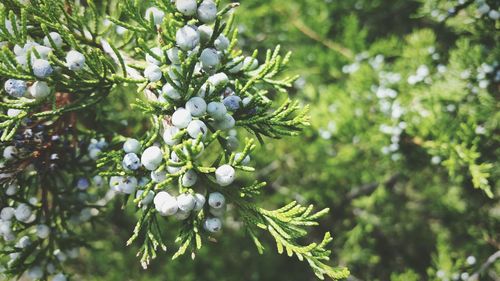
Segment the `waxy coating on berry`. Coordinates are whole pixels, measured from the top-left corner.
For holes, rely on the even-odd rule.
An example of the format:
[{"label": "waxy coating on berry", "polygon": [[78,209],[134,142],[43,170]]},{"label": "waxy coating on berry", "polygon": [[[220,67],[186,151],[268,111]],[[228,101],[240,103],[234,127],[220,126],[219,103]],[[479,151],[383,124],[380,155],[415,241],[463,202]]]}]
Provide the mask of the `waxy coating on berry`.
[{"label": "waxy coating on berry", "polygon": [[147,170],[155,170],[161,163],[163,159],[163,155],[161,150],[159,147],[155,146],[151,146],[144,151],[141,157],[141,162]]},{"label": "waxy coating on berry", "polygon": [[216,170],[215,174],[217,183],[222,186],[226,186],[231,184],[234,181],[235,177],[235,172],[234,168],[229,165],[225,164],[216,169]]}]

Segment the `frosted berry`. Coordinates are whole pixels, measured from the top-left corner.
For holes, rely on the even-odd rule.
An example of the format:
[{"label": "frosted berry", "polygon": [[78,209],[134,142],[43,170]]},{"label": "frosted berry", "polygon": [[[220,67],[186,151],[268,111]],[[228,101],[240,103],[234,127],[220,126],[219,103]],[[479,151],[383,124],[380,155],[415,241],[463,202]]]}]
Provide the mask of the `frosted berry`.
[{"label": "frosted berry", "polygon": [[17,242],[15,246],[18,248],[25,248],[32,244],[31,243],[30,238],[28,236],[24,236],[20,238],[18,242]]},{"label": "frosted berry", "polygon": [[208,48],[203,50],[200,56],[200,61],[202,64],[203,69],[206,71],[210,71],[216,69],[217,67],[220,63],[219,55],[215,49]]},{"label": "frosted berry", "polygon": [[39,238],[44,239],[48,238],[48,237],[50,234],[50,229],[47,225],[41,224],[40,224],[36,226],[36,233]]},{"label": "frosted berry", "polygon": [[[161,61],[158,60],[154,57],[148,53],[146,53],[146,60],[148,63],[158,65],[158,66],[161,65]],[[150,50],[150,51],[158,57],[160,57],[161,58],[163,56],[161,48],[157,47],[155,47]]]},{"label": "frosted berry", "polygon": [[217,168],[216,172],[215,173],[217,183],[222,186],[226,186],[231,184],[234,181],[235,177],[235,172],[234,168],[229,165],[225,164]]},{"label": "frosted berry", "polygon": [[43,81],[36,81],[29,89],[29,91],[32,97],[36,99],[41,99],[47,97],[50,93],[51,91],[47,83]]},{"label": "frosted berry", "polygon": [[214,1],[212,0],[204,0],[200,5],[198,8],[197,12],[198,18],[199,20],[205,23],[210,23],[214,22],[217,16],[217,7]]},{"label": "frosted berry", "polygon": [[152,171],[151,174],[151,180],[156,183],[159,183],[167,179],[167,175],[166,171]]},{"label": "frosted berry", "polygon": [[185,51],[191,50],[197,46],[199,44],[200,40],[200,36],[198,32],[194,27],[187,25],[178,30],[176,34],[176,42],[180,49],[184,50]]},{"label": "frosted berry", "polygon": [[82,69],[83,69],[85,62],[85,56],[81,53],[77,51],[73,50],[69,51],[66,57],[66,65],[70,70],[74,71],[78,71]]},{"label": "frosted berry", "polygon": [[202,25],[198,27],[198,31],[200,35],[200,38],[201,42],[206,43],[210,40],[213,34],[213,30],[210,26],[206,25]]},{"label": "frosted berry", "polygon": [[163,155],[161,150],[159,147],[155,146],[151,146],[144,151],[141,157],[141,161],[145,168],[149,170],[156,170],[161,163],[163,159]]},{"label": "frosted berry", "polygon": [[167,56],[172,63],[177,65],[181,63],[179,56],[179,54],[180,50],[176,47],[172,48],[167,51]]},{"label": "frosted berry", "polygon": [[[63,40],[60,34],[56,32],[50,32],[49,35],[56,47],[60,48],[63,44]],[[48,37],[46,35],[43,40],[45,46],[49,47],[53,47],[52,46]]]},{"label": "frosted berry", "polygon": [[127,153],[139,153],[141,149],[141,145],[139,141],[135,139],[131,138],[130,138],[126,140],[123,146],[123,150]]},{"label": "frosted berry", "polygon": [[177,10],[183,14],[187,16],[191,16],[195,14],[197,9],[197,5],[196,0],[176,0],[175,3]]},{"label": "frosted berry", "polygon": [[235,160],[237,161],[241,161],[241,164],[246,165],[250,162],[250,157],[251,156],[247,155],[243,158],[243,153],[236,153],[235,156]]},{"label": "frosted berry", "polygon": [[156,65],[154,64],[150,64],[144,71],[144,75],[148,80],[152,82],[156,82],[160,80],[162,77],[162,72],[160,68]]},{"label": "frosted berry", "polygon": [[258,67],[258,63],[257,59],[256,59],[252,57],[246,57],[243,62],[244,66],[245,69],[249,70],[253,70],[257,68]]},{"label": "frosted berry", "polygon": [[166,144],[171,146],[175,145],[179,143],[179,139],[177,139],[173,138],[180,132],[180,129],[174,126],[169,126],[165,128],[163,133],[162,135],[163,139]]},{"label": "frosted berry", "polygon": [[186,187],[192,187],[197,181],[198,176],[194,170],[188,170],[182,177],[182,185]]},{"label": "frosted berry", "polygon": [[223,119],[227,112],[227,110],[224,104],[219,102],[210,102],[207,107],[207,111],[210,116],[216,120],[218,120]]},{"label": "frosted berry", "polygon": [[215,48],[219,51],[224,51],[228,49],[230,44],[230,42],[228,38],[222,34],[214,41],[214,44]]},{"label": "frosted berry", "polygon": [[223,102],[226,108],[231,111],[236,111],[240,108],[240,104],[242,101],[240,97],[235,95],[232,95],[225,98],[224,98]]},{"label": "frosted berry", "polygon": [[228,76],[224,73],[218,73],[209,77],[207,81],[214,87],[216,88],[220,86],[225,86],[229,81],[229,80]]},{"label": "frosted berry", "polygon": [[154,24],[158,25],[161,24],[165,15],[165,13],[161,10],[156,7],[151,7],[146,10],[145,15],[146,20],[149,20],[151,17],[152,15]]},{"label": "frosted berry", "polygon": [[27,90],[27,87],[26,82],[22,80],[9,79],[5,82],[4,87],[5,90],[10,96],[18,98],[23,97]]},{"label": "frosted berry", "polygon": [[31,216],[32,212],[31,213],[31,208],[29,205],[22,203],[17,206],[17,207],[14,214],[16,219],[17,220],[21,222],[27,222]]},{"label": "frosted berry", "polygon": [[181,94],[171,85],[167,83],[162,88],[162,94],[166,96],[173,100],[178,100],[181,98]]},{"label": "frosted berry", "polygon": [[33,75],[34,73],[36,77],[41,78],[45,78],[52,74],[52,73],[54,70],[48,61],[47,61],[43,59],[35,59],[37,60],[33,61]]},{"label": "frosted berry", "polygon": [[33,280],[38,280],[42,278],[44,274],[42,268],[38,266],[33,266],[35,267],[30,268],[27,272],[28,277]]},{"label": "frosted berry", "polygon": [[225,199],[224,195],[218,192],[212,192],[214,193],[210,193],[209,196],[208,203],[210,207],[218,209],[219,208],[223,208],[225,204]]},{"label": "frosted berry", "polygon": [[213,233],[220,231],[222,227],[222,223],[220,219],[218,218],[207,218],[209,219],[205,220],[204,225],[205,230],[206,230]]},{"label": "frosted berry", "polygon": [[[142,199],[140,203],[143,205],[147,205],[151,203],[153,200],[155,195],[154,192],[150,190],[144,198]],[[144,192],[144,190],[138,190],[136,193],[136,198],[140,198]]]},{"label": "frosted berry", "polygon": [[136,170],[140,168],[141,166],[141,162],[137,154],[133,153],[129,153],[125,155],[122,162],[122,166],[126,169],[131,170]]},{"label": "frosted berry", "polygon": [[214,124],[217,129],[223,130],[227,130],[232,129],[235,125],[235,119],[229,114],[225,114],[220,120],[216,120],[216,121]]},{"label": "frosted berry", "polygon": [[181,211],[188,212],[192,211],[195,206],[196,202],[194,196],[191,194],[188,193],[184,193],[177,196],[177,201],[178,207]]},{"label": "frosted berry", "polygon": [[179,108],[173,113],[172,118],[172,124],[180,129],[185,128],[188,126],[192,119],[192,117],[189,111],[183,108]]},{"label": "frosted berry", "polygon": [[187,128],[187,131],[190,137],[195,138],[197,138],[200,134],[204,137],[203,138],[206,136],[208,129],[204,122],[200,120],[194,120],[190,122]]},{"label": "frosted berry", "polygon": [[6,221],[10,220],[14,217],[15,209],[11,207],[5,207],[1,210],[0,215],[0,219],[4,221]]},{"label": "frosted berry", "polygon": [[125,177],[122,181],[121,185],[120,186],[120,191],[125,194],[131,194],[135,191],[138,184],[138,182],[136,178],[134,177]]},{"label": "frosted berry", "polygon": [[203,116],[206,113],[207,105],[204,99],[200,97],[194,97],[192,98],[186,102],[186,109],[190,112],[192,116],[197,117]]},{"label": "frosted berry", "polygon": [[154,197],[153,202],[155,206],[155,209],[163,216],[170,216],[175,214],[178,210],[178,206],[176,198],[164,191],[161,191]]},{"label": "frosted berry", "polygon": [[67,281],[67,277],[63,274],[61,273],[59,273],[55,275],[54,276],[52,280],[53,281]]},{"label": "frosted berry", "polygon": [[200,211],[204,207],[206,200],[205,196],[199,193],[197,193],[194,195],[195,201],[195,206],[193,210],[196,211]]}]

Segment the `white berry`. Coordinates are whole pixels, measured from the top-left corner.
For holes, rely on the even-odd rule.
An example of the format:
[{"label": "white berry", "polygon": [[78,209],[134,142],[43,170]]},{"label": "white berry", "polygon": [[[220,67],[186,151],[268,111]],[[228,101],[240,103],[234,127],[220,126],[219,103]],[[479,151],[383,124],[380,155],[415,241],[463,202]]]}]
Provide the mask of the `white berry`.
[{"label": "white berry", "polygon": [[171,85],[167,83],[162,88],[162,94],[166,96],[173,100],[178,100],[181,98],[181,94]]},{"label": "white berry", "polygon": [[190,112],[192,116],[197,117],[203,116],[206,113],[207,105],[204,99],[200,97],[194,97],[192,98],[186,102],[186,109]]},{"label": "white berry", "polygon": [[[140,203],[143,205],[147,205],[153,201],[155,195],[153,191],[150,190],[144,198],[142,199]],[[144,192],[144,190],[138,190],[136,193],[136,198],[140,198]]]},{"label": "white berry", "polygon": [[195,14],[197,9],[197,5],[196,0],[176,0],[176,7],[178,11],[187,16],[191,16]]},{"label": "white berry", "polygon": [[167,175],[166,171],[161,171],[155,172],[157,171],[152,171],[151,174],[151,180],[156,183],[164,182],[163,181],[167,179]]},{"label": "white berry", "polygon": [[206,71],[210,71],[216,69],[219,64],[220,64],[220,60],[219,55],[215,49],[208,48],[203,50],[200,56],[200,61],[202,64],[203,69]]},{"label": "white berry", "polygon": [[243,62],[244,66],[245,69],[249,70],[253,70],[257,68],[258,67],[258,63],[257,59],[256,59],[252,57],[246,57]]},{"label": "white berry", "polygon": [[151,7],[146,10],[145,15],[146,20],[149,20],[151,17],[152,15],[154,24],[158,25],[161,24],[165,15],[165,13],[161,10],[156,7]]},{"label": "white berry", "polygon": [[176,47],[172,48],[167,51],[167,55],[169,59],[172,63],[177,65],[181,63],[179,56],[179,54],[180,50]]},{"label": "white berry", "polygon": [[36,226],[36,233],[39,238],[44,239],[48,238],[48,237],[50,234],[50,229],[47,225],[41,224]]},{"label": "white berry", "polygon": [[217,168],[216,172],[215,173],[217,183],[222,186],[226,186],[231,184],[234,181],[235,177],[235,172],[234,168],[229,165],[225,164]]},{"label": "white berry", "polygon": [[250,162],[250,157],[251,156],[247,155],[243,158],[243,153],[236,153],[235,156],[236,161],[241,161],[241,164],[246,165]]},{"label": "white berry", "polygon": [[23,96],[26,92],[27,91],[27,87],[26,82],[22,80],[9,79],[4,83],[4,88],[7,93],[13,97],[19,98]]},{"label": "white berry", "polygon": [[31,207],[26,204],[22,203],[17,206],[17,207],[14,214],[16,219],[17,220],[21,222],[27,222],[30,217],[32,213],[31,212]]},{"label": "white berry", "polygon": [[[60,48],[63,44],[63,40],[60,34],[56,32],[50,32],[49,35],[56,47]],[[45,36],[43,40],[45,46],[50,47],[52,46],[47,36]]]},{"label": "white berry", "polygon": [[192,194],[186,193],[182,193],[184,194],[180,194],[177,198],[177,202],[178,206],[181,211],[188,212],[192,211],[195,206],[196,202],[194,197]]},{"label": "white berry", "polygon": [[207,111],[210,116],[216,120],[218,120],[223,119],[227,112],[227,110],[224,104],[219,102],[210,102],[207,107]]},{"label": "white berry", "polygon": [[214,124],[217,129],[223,130],[227,130],[232,129],[235,125],[235,119],[229,114],[225,114],[220,120],[216,120],[216,121]]},{"label": "white berry", "polygon": [[204,228],[208,231],[214,233],[220,231],[222,227],[222,223],[220,219],[218,218],[208,218],[204,223]]},{"label": "white berry", "polygon": [[163,155],[161,150],[159,147],[155,146],[151,146],[144,151],[141,157],[141,161],[145,168],[149,170],[156,170],[161,163],[163,159]]},{"label": "white berry", "polygon": [[205,43],[209,41],[211,38],[213,34],[213,30],[210,26],[206,25],[202,25],[198,27],[198,31],[200,35],[200,38],[201,42]]},{"label": "white berry", "polygon": [[230,42],[228,38],[222,34],[214,41],[214,44],[215,48],[219,51],[223,51],[227,50],[230,44]]},{"label": "white berry", "polygon": [[168,193],[164,191],[161,191],[154,197],[153,202],[155,206],[155,209],[163,216],[170,216],[175,214],[178,210],[178,206],[176,198],[172,196]]},{"label": "white berry", "polygon": [[162,77],[162,72],[159,66],[158,66],[154,64],[150,64],[144,71],[144,75],[148,80],[152,82],[156,82],[160,80]]},{"label": "white berry", "polygon": [[67,281],[67,277],[63,274],[61,273],[59,273],[55,275],[54,276],[52,280],[53,281]]},{"label": "white berry", "polygon": [[29,91],[32,97],[36,99],[41,99],[47,97],[50,93],[51,91],[47,83],[43,81],[36,81],[29,89]]},{"label": "white berry", "polygon": [[197,175],[195,171],[191,170],[188,170],[182,177],[182,185],[186,187],[191,187],[196,183],[197,179]]},{"label": "white berry", "polygon": [[83,69],[85,62],[85,56],[81,53],[77,51],[73,50],[69,51],[66,57],[66,65],[70,70],[74,71],[78,71],[82,69]]},{"label": "white berry", "polygon": [[5,207],[1,210],[0,215],[0,219],[4,221],[6,221],[10,220],[14,217],[15,209],[11,207]]},{"label": "white berry", "polygon": [[212,192],[214,193],[210,193],[209,196],[208,202],[209,206],[216,209],[224,207],[225,203],[225,199],[224,195],[218,192]]},{"label": "white berry", "polygon": [[197,30],[194,28],[188,25],[186,25],[178,30],[176,34],[176,42],[180,49],[184,50],[185,51],[191,50],[197,46],[199,44],[200,40],[200,36]]},{"label": "white berry", "polygon": [[217,12],[217,7],[214,1],[212,0],[204,0],[200,5],[197,11],[198,17],[199,20],[205,23],[211,23],[216,20]]},{"label": "white berry", "polygon": [[192,117],[189,111],[183,108],[179,108],[173,113],[172,118],[172,124],[180,129],[185,128],[188,126],[192,119]]},{"label": "white berry", "polygon": [[229,80],[228,76],[224,73],[218,73],[213,75],[208,78],[207,82],[211,84],[211,86],[215,87],[216,88],[220,86],[225,86],[229,81]]},{"label": "white berry", "polygon": [[141,145],[139,141],[135,139],[131,138],[130,138],[126,140],[123,146],[123,150],[127,153],[139,153],[141,149]]},{"label": "white berry", "polygon": [[[148,63],[158,65],[158,66],[161,65],[161,61],[158,60],[154,57],[148,53],[146,53],[146,60]],[[161,58],[163,56],[161,48],[157,47],[155,47],[150,50],[150,51],[158,57],[160,57]]]},{"label": "white berry", "polygon": [[43,59],[36,59],[33,63],[32,68],[33,66],[33,75],[34,73],[36,77],[40,78],[44,78],[49,76],[54,71],[52,68],[52,67],[49,62]]},{"label": "white berry", "polygon": [[174,126],[169,126],[165,128],[163,133],[162,135],[163,139],[166,144],[171,146],[175,145],[179,143],[179,139],[177,139],[173,138],[180,132],[180,129]]},{"label": "white berry", "polygon": [[132,170],[136,170],[140,168],[141,166],[141,162],[137,154],[133,153],[129,153],[125,155],[123,159],[122,164],[125,169]]},{"label": "white berry", "polygon": [[195,211],[199,211],[204,207],[206,200],[205,196],[199,193],[197,193],[194,195],[195,199],[195,206],[193,210]]},{"label": "white berry", "polygon": [[190,137],[195,138],[196,138],[201,134],[203,138],[206,136],[208,129],[204,122],[200,120],[194,120],[190,122],[187,128],[187,131]]}]

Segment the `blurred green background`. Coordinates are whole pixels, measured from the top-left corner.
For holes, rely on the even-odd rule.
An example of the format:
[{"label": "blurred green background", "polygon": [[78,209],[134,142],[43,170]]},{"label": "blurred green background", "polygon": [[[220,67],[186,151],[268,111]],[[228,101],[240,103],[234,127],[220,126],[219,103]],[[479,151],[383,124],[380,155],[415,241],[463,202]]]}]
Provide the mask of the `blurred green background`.
[{"label": "blurred green background", "polygon": [[[499,20],[481,10],[482,4],[498,12],[498,1],[320,0],[243,0],[236,12],[236,21],[240,34],[239,48],[249,54],[255,49],[264,50],[280,44],[283,50],[294,52],[288,73],[302,76],[290,91],[291,96],[311,106],[311,126],[299,137],[267,142],[254,158],[258,178],[270,183],[259,204],[268,207],[277,207],[291,200],[314,204],[319,208],[328,207],[332,210],[308,239],[319,240],[325,231],[333,232],[334,242],[331,264],[350,267],[353,280],[466,280],[475,273],[480,273],[480,280],[500,280],[500,263],[494,262],[480,271],[487,258],[500,250],[500,209],[498,190],[500,145],[499,128]],[[260,256],[251,242],[233,221],[239,220],[228,215],[225,230],[215,243],[205,245],[193,262],[188,256],[171,262],[174,245],[146,271],[142,270],[135,255],[136,248],[124,246],[135,223],[134,215],[125,216],[117,201],[102,226],[96,228],[93,235],[101,240],[74,265],[80,280],[196,280],[211,281],[240,280],[317,280],[306,264],[277,254],[271,239],[267,239],[267,252]],[[165,235],[173,237],[176,227],[175,223],[165,229]]]}]

